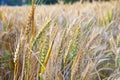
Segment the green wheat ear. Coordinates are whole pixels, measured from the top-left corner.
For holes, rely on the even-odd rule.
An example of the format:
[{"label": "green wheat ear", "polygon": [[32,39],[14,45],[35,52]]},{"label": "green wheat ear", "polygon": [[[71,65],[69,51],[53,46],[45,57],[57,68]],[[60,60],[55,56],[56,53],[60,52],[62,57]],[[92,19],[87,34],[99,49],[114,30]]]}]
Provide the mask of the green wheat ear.
[{"label": "green wheat ear", "polygon": [[43,29],[40,29],[38,33],[35,37],[31,45],[30,46],[31,49],[33,49],[33,48],[36,44],[39,39],[41,38],[42,34],[46,29],[48,27],[49,27],[52,20],[51,19],[47,21],[42,28]]},{"label": "green wheat ear", "polygon": [[64,63],[67,64],[67,62],[68,62],[75,57],[77,51],[78,39],[79,34],[80,30],[80,27],[76,27],[76,29],[73,35],[73,37],[72,41],[69,42],[67,51],[66,52],[64,56]]},{"label": "green wheat ear", "polygon": [[54,33],[53,38],[53,39],[50,44],[49,49],[48,47],[48,51],[45,57],[43,65],[45,66],[43,67],[41,67],[41,73],[44,73],[46,66],[50,57],[50,56],[52,49],[56,36],[58,32],[58,27]]},{"label": "green wheat ear", "polygon": [[39,43],[39,47],[40,55],[39,54],[40,58],[40,61],[43,63],[44,60],[48,50],[49,46],[49,36],[44,34],[42,34],[46,36],[42,36],[42,37]]}]

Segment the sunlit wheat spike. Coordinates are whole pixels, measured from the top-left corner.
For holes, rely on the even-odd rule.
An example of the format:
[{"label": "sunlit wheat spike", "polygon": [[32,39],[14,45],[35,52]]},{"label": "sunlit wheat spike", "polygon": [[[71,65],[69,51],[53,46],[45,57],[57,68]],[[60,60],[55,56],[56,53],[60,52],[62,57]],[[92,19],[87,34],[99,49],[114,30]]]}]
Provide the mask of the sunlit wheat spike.
[{"label": "sunlit wheat spike", "polygon": [[26,79],[28,80],[29,78],[30,73],[30,69],[31,65],[30,66],[31,61],[30,63],[31,57],[31,53],[28,48],[30,44],[27,43],[31,43],[35,35],[35,28],[36,30],[34,23],[34,14],[35,16],[34,12],[35,12],[34,0],[32,0],[32,3],[31,10],[28,16],[27,23],[24,36],[25,38],[25,44],[23,45],[28,44],[28,46],[26,46],[25,55],[25,64],[22,65],[25,65],[25,72],[26,70],[25,75],[26,75],[25,78]]},{"label": "sunlit wheat spike", "polygon": [[23,39],[21,38],[22,36],[22,31],[20,34],[20,38],[17,44],[17,46],[14,53],[14,80],[16,80],[19,76],[19,74],[17,74],[21,71],[19,71],[20,65],[20,56],[19,58],[21,51],[22,47],[21,49]]},{"label": "sunlit wheat spike", "polygon": [[31,35],[31,41],[32,41],[35,35],[35,30],[36,30],[34,22],[35,20],[34,19],[35,11],[34,0],[32,0],[32,22]]},{"label": "sunlit wheat spike", "polygon": [[16,80],[18,75],[18,60],[20,49],[20,43],[18,43],[17,48],[14,55],[14,61],[15,65],[14,72],[14,80]]},{"label": "sunlit wheat spike", "polygon": [[[74,43],[76,42],[77,44],[77,41],[78,35],[80,31],[80,27],[77,27],[77,28],[74,33],[73,35],[73,39],[69,42],[67,51],[66,52],[64,56],[64,63],[66,63],[68,58],[69,52],[69,51],[74,49],[74,50],[78,48],[76,46],[78,45]],[[75,47],[72,46],[75,45]],[[73,54],[73,53],[72,52],[72,54]]]},{"label": "sunlit wheat spike", "polygon": [[81,64],[80,63],[84,54],[83,50],[81,48],[80,50],[77,54],[73,62],[71,70],[71,80],[74,80],[76,75],[75,76],[77,69],[76,67],[79,65],[77,64]]},{"label": "sunlit wheat spike", "polygon": [[[35,9],[34,4],[34,0],[32,0],[32,7],[30,12],[28,16],[26,27],[25,32],[26,41],[28,42],[29,38],[30,39],[33,39],[35,32],[35,28],[36,30],[34,23],[34,15]],[[30,37],[31,35],[31,38]]]},{"label": "sunlit wheat spike", "polygon": [[45,68],[42,67],[41,69],[41,73],[44,73],[48,60],[49,60],[52,49],[55,39],[56,36],[58,32],[58,27],[54,33],[53,39],[51,43],[50,44],[48,51],[45,57],[44,61],[43,65],[44,63]]},{"label": "sunlit wheat spike", "polygon": [[47,53],[49,46],[49,36],[44,34],[42,35],[45,35],[43,39],[43,36],[41,41],[40,39],[39,45],[40,47],[39,46],[40,55],[40,59],[43,64],[43,62],[45,57]]},{"label": "sunlit wheat spike", "polygon": [[64,56],[64,63],[66,64],[68,53],[69,55],[69,50],[70,50],[72,43],[72,41],[69,41],[68,47],[66,52]]},{"label": "sunlit wheat spike", "polygon": [[49,27],[51,20],[51,19],[47,21],[42,28],[41,30],[40,28],[40,30],[35,37],[31,45],[31,50],[33,48],[36,43],[38,39],[40,39],[42,32],[48,27]]},{"label": "sunlit wheat spike", "polygon": [[60,57],[62,48],[65,41],[67,28],[65,28],[64,32],[63,30],[62,38],[59,50],[58,57]]}]

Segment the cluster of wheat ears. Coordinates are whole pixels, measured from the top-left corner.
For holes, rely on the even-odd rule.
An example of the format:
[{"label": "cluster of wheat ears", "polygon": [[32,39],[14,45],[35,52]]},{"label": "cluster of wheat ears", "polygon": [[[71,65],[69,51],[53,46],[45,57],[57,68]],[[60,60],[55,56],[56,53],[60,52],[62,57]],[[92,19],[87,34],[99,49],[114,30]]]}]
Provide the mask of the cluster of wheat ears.
[{"label": "cluster of wheat ears", "polygon": [[[119,80],[120,78],[120,21],[120,10],[119,1],[103,2],[86,3],[80,4],[82,3],[76,3],[72,5],[68,4],[62,5],[64,4],[48,5],[50,6],[45,5],[37,6],[34,4],[39,2],[32,0],[32,6],[14,7],[8,7],[6,6],[0,7],[0,80]],[[25,16],[27,16],[27,20],[25,20]]]}]

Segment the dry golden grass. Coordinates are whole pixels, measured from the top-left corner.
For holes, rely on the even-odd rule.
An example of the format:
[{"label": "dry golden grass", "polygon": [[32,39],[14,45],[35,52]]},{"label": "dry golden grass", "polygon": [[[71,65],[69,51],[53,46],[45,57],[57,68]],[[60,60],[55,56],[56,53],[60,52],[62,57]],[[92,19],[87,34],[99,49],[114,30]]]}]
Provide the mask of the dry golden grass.
[{"label": "dry golden grass", "polygon": [[[120,10],[119,1],[107,2],[102,2],[86,3],[80,4],[82,3],[76,3],[72,5],[68,4],[62,5],[64,4],[48,5],[43,5],[34,7],[34,0],[32,1],[32,7],[30,6],[13,7],[3,6],[0,7],[0,79],[3,80],[119,80],[120,76],[120,48],[120,17]],[[27,23],[26,21],[27,18]]]}]

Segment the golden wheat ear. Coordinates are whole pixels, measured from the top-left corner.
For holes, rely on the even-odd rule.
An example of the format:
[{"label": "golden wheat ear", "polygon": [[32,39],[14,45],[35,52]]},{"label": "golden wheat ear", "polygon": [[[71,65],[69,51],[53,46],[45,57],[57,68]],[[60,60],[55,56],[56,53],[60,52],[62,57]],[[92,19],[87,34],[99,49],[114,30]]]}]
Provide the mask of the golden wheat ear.
[{"label": "golden wheat ear", "polygon": [[35,9],[34,2],[36,1],[32,0],[32,26],[31,35],[32,37],[31,36],[32,41],[35,35],[35,28],[36,30],[34,22],[35,21],[34,18]]},{"label": "golden wheat ear", "polygon": [[35,35],[35,31],[36,29],[34,23],[34,13],[35,11],[34,0],[32,0],[32,7],[27,19],[27,22],[25,32],[26,39],[27,41],[31,39],[33,40],[33,38]]}]

